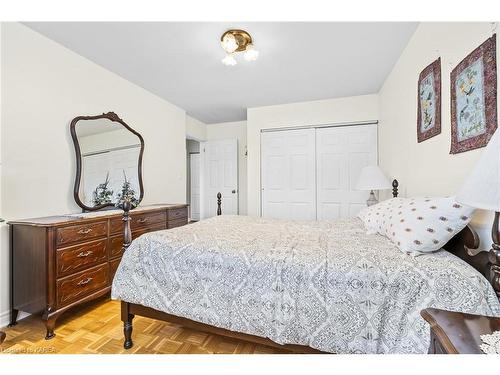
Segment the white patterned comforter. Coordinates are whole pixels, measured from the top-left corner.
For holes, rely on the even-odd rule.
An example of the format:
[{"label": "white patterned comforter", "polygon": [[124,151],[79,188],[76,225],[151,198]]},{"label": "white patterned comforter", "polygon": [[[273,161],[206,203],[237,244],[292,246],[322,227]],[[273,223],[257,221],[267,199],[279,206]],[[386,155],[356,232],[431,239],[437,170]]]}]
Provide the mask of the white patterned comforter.
[{"label": "white patterned comforter", "polygon": [[324,351],[340,353],[426,353],[430,342],[428,324],[418,315],[421,309],[431,307],[488,315],[500,315],[500,305],[492,288],[485,278],[460,259],[444,251],[415,257],[404,254],[386,238],[379,235],[367,235],[360,219],[312,222],[263,219],[244,216],[220,216],[179,228],[145,234],[133,242],[124,255],[113,282],[112,298],[143,305],[175,315],[230,330],[266,337],[278,343],[306,345]]}]

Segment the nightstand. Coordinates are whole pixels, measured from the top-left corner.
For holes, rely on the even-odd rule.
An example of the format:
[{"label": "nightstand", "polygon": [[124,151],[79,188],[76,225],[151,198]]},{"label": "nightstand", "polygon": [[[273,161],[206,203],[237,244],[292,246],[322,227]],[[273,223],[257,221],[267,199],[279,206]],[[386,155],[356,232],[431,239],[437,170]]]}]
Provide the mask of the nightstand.
[{"label": "nightstand", "polygon": [[430,324],[431,334],[431,341],[429,349],[429,354],[484,354],[478,346],[482,343],[479,335],[488,334],[500,329],[500,318],[490,317],[442,310],[431,308],[421,310],[421,316]]}]

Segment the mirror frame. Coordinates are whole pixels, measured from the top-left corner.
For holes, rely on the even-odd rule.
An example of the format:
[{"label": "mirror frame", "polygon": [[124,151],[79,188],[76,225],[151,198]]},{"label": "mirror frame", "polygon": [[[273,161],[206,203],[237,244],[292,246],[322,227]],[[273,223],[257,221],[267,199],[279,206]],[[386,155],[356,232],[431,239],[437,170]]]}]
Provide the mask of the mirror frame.
[{"label": "mirror frame", "polygon": [[70,131],[74,146],[76,155],[76,173],[74,187],[74,198],[76,203],[85,211],[97,211],[109,207],[115,207],[115,203],[108,203],[93,207],[86,206],[79,198],[79,193],[81,180],[82,166],[82,158],[81,151],[76,132],[76,124],[80,121],[102,119],[107,119],[114,122],[118,122],[128,130],[139,138],[141,146],[138,163],[138,176],[140,195],[138,199],[139,203],[143,200],[144,192],[142,174],[142,164],[144,148],[144,140],[140,133],[139,133],[133,129],[127,124],[114,112],[108,112],[101,115],[89,116],[78,116],[73,119],[70,124]]}]

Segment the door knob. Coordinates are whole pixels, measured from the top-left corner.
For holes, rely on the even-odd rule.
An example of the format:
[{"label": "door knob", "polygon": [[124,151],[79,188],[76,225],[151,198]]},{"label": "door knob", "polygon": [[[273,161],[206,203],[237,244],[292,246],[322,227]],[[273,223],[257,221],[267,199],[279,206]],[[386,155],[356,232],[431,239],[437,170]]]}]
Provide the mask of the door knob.
[{"label": "door knob", "polygon": [[235,194],[236,192],[236,190],[232,190],[232,193]]}]

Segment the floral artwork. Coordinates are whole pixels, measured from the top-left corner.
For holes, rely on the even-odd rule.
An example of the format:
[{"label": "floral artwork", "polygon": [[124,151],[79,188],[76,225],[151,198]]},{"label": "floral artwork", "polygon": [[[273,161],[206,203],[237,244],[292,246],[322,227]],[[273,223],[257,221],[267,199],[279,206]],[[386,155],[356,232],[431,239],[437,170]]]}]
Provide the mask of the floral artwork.
[{"label": "floral artwork", "polygon": [[451,114],[452,136],[450,153],[454,154],[486,146],[497,127],[497,102],[496,51],[496,36],[495,34],[465,58],[451,73]]},{"label": "floral artwork", "polygon": [[420,73],[418,83],[418,102],[417,125],[417,139],[419,143],[425,140],[435,136],[441,133],[441,62],[439,58],[429,65]]}]

